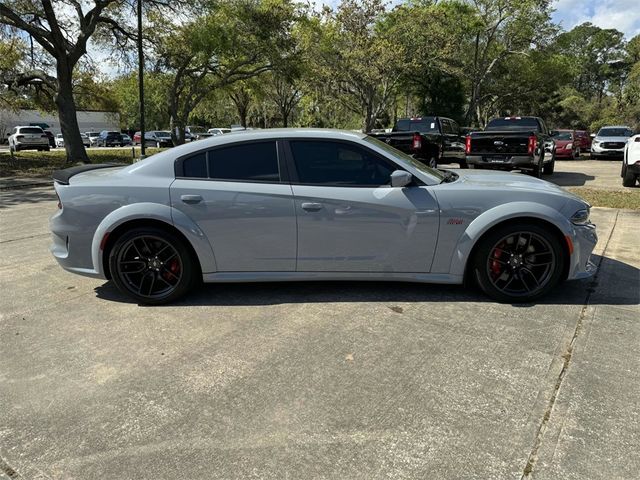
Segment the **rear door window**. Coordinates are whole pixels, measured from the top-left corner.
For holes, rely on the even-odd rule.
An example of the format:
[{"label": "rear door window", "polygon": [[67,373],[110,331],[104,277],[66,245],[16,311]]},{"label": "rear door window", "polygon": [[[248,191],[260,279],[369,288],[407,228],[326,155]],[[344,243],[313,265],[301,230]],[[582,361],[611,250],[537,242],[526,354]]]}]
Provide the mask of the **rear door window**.
[{"label": "rear door window", "polygon": [[213,179],[238,181],[259,182],[280,182],[280,177],[276,144],[275,140],[234,145],[218,148],[210,151],[208,161],[209,177]]}]

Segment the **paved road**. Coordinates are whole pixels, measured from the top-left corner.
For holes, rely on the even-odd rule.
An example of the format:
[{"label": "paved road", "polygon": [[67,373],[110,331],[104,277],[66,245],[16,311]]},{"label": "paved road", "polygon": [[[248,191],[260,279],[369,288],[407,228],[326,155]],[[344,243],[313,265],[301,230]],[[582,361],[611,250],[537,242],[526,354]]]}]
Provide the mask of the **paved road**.
[{"label": "paved road", "polygon": [[205,286],[181,304],[164,307],[139,307],[126,301],[111,284],[74,276],[59,269],[48,253],[47,216],[56,209],[50,189],[1,191],[0,233],[0,473],[18,479],[400,478],[519,479],[529,474],[535,479],[636,478],[640,467],[640,322],[640,256],[637,249],[640,225],[638,213],[594,208],[601,240],[597,248],[600,269],[596,281],[570,282],[539,304],[515,306],[496,304],[475,292],[456,287],[379,283],[326,283]]}]

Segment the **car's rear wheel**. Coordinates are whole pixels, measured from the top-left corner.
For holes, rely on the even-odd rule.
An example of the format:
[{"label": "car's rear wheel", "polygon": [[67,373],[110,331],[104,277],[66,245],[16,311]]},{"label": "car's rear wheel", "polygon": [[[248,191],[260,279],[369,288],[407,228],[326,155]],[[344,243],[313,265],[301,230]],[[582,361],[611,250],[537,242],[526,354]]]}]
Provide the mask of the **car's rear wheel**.
[{"label": "car's rear wheel", "polygon": [[556,286],[561,278],[564,264],[562,260],[563,252],[558,237],[537,224],[521,223],[502,227],[491,232],[481,239],[473,259],[473,271],[480,287],[489,296],[501,302],[528,302],[540,297]]},{"label": "car's rear wheel", "polygon": [[120,237],[112,248],[109,259],[110,271],[113,280],[121,291],[140,303],[147,304],[162,304],[172,302],[184,295],[194,285],[196,270],[191,253],[182,240],[172,233],[153,227],[134,228]]},{"label": "car's rear wheel", "polygon": [[543,174],[548,175],[550,175],[554,173],[555,163],[555,158],[552,159],[552,160],[543,166]]}]

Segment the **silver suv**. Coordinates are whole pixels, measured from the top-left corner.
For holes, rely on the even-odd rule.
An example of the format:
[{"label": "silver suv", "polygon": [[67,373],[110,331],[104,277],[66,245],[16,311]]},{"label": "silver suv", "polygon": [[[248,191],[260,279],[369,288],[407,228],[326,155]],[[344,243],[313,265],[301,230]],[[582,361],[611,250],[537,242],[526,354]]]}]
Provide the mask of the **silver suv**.
[{"label": "silver suv", "polygon": [[625,126],[606,126],[601,128],[593,139],[591,147],[591,157],[594,159],[612,157],[622,157],[624,153],[624,149],[627,141],[633,134],[632,128]]}]

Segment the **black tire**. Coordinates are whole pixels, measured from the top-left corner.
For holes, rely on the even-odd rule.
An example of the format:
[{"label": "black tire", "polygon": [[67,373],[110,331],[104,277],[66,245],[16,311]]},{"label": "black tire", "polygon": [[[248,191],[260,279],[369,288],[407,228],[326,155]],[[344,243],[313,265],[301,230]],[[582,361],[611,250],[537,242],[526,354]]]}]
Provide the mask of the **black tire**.
[{"label": "black tire", "polygon": [[468,169],[469,167],[469,166],[466,161],[467,160],[463,160],[459,162],[460,168],[461,169]]},{"label": "black tire", "polygon": [[437,168],[438,163],[437,156],[433,154],[429,154],[429,157],[426,159],[425,164],[430,167],[435,169],[436,168]]},{"label": "black tire", "polygon": [[170,232],[155,227],[140,227],[128,231],[118,238],[109,255],[109,266],[112,279],[121,292],[142,304],[155,305],[170,303],[185,295],[196,284],[198,268],[189,248],[182,239]]},{"label": "black tire", "polygon": [[576,150],[574,155],[574,159],[580,159],[581,154],[581,150],[579,146]]},{"label": "black tire", "polygon": [[[564,253],[559,240],[555,234],[537,224],[525,222],[516,222],[492,230],[480,239],[472,259],[472,272],[481,289],[490,297],[500,302],[509,303],[529,302],[543,296],[556,286],[562,278],[564,263]],[[509,285],[516,285],[509,289]]]},{"label": "black tire", "polygon": [[50,147],[45,147],[44,151],[49,152],[50,151]]},{"label": "black tire", "polygon": [[552,159],[552,160],[543,166],[543,171],[542,173],[546,175],[550,175],[554,173],[555,163],[555,158]]},{"label": "black tire", "polygon": [[541,164],[538,164],[531,170],[531,174],[535,177],[537,178],[541,178],[542,176],[543,167]]},{"label": "black tire", "polygon": [[634,173],[630,172],[625,168],[624,167],[622,177],[623,179],[621,184],[625,187],[634,187],[636,182],[636,176]]}]

